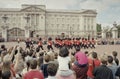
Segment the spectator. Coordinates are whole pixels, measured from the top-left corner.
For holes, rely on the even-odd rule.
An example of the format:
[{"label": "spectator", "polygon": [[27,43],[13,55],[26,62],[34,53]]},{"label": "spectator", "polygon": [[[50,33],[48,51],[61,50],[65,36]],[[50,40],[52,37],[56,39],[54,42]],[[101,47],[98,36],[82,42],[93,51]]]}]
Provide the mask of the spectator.
[{"label": "spectator", "polygon": [[23,76],[29,71],[30,67],[30,61],[29,59],[26,63],[26,67],[22,70],[21,75],[23,75]]},{"label": "spectator", "polygon": [[[4,75],[7,75],[8,73],[11,75],[9,77],[11,76],[11,78],[15,78],[16,76],[15,76],[15,71],[11,68],[11,61],[9,61],[7,60],[3,62],[3,66],[2,66],[2,74],[4,78]],[[10,72],[10,73],[9,73]]]},{"label": "spectator", "polygon": [[24,68],[24,63],[21,52],[20,51],[20,47],[18,47],[18,52],[15,57],[15,63],[14,68],[17,76],[20,77],[21,77],[21,73]]},{"label": "spectator", "polygon": [[86,56],[88,56],[89,55],[88,51],[85,51]]},{"label": "spectator", "polygon": [[53,62],[54,63],[49,63],[47,67],[48,78],[46,79],[57,79],[56,76],[57,71],[58,67],[57,63]]},{"label": "spectator", "polygon": [[120,79],[120,67],[118,67],[117,72],[116,70],[115,76],[119,77],[119,79]]},{"label": "spectator", "polygon": [[44,58],[44,62],[41,66],[41,69],[44,75],[44,78],[47,78],[48,77],[47,68],[48,64],[50,60],[50,56],[49,55],[45,55]]},{"label": "spectator", "polygon": [[78,53],[75,54],[76,62],[73,64],[72,69],[75,71],[76,75],[76,79],[87,79],[88,63],[88,60],[86,55],[84,55],[86,54],[82,52],[81,53],[80,48],[76,48],[76,52]]},{"label": "spectator", "polygon": [[76,52],[75,56],[76,60],[74,64],[81,66],[79,67],[84,67],[88,65],[88,59],[85,53],[80,51],[80,48],[78,47],[76,48]]},{"label": "spectator", "polygon": [[114,61],[117,66],[119,65],[119,61],[117,57],[117,53],[118,52],[114,51],[112,53]]},{"label": "spectator", "polygon": [[10,71],[6,71],[2,73],[2,79],[13,79],[11,76],[11,72]]},{"label": "spectator", "polygon": [[108,68],[110,68],[112,71],[114,79],[116,79],[115,74],[117,70],[118,67],[113,63],[113,57],[112,56],[108,56],[108,66],[107,64]]},{"label": "spectator", "polygon": [[23,79],[36,79],[34,78],[39,79],[44,79],[44,77],[42,73],[38,70],[36,69],[37,67],[37,61],[35,60],[31,60],[30,64],[30,68],[31,70],[26,73],[24,77],[23,75]]},{"label": "spectator", "polygon": [[40,68],[43,63],[44,59],[43,60],[44,56],[44,52],[41,52],[37,55],[39,55],[38,60],[38,65]]},{"label": "spectator", "polygon": [[66,47],[62,47],[59,52],[58,60],[59,66],[57,74],[57,78],[60,79],[65,79],[65,77],[70,78],[68,79],[73,79],[73,71],[69,68],[71,68],[71,62],[70,64],[71,60],[69,56],[69,52],[67,48]]},{"label": "spectator", "polygon": [[93,79],[94,78],[93,73],[94,68],[100,66],[100,62],[101,63],[97,56],[97,53],[96,52],[92,52],[91,54],[91,58],[90,55],[88,59],[89,67],[87,73],[88,79]]},{"label": "spectator", "polygon": [[103,54],[105,55],[102,55],[100,60],[101,60],[102,65],[94,69],[93,73],[94,77],[94,79],[115,79],[113,77],[112,70],[110,69],[106,66],[107,64],[107,55]]},{"label": "spectator", "polygon": [[0,53],[1,59],[0,61],[3,61],[4,56],[7,54],[7,50],[5,46],[6,45],[1,45]]}]

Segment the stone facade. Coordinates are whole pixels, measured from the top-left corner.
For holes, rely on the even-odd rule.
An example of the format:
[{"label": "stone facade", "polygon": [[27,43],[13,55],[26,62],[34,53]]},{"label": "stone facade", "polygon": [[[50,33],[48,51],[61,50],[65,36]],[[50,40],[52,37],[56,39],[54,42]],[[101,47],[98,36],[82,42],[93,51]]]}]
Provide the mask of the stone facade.
[{"label": "stone facade", "polygon": [[[64,36],[74,37],[79,36],[83,37],[83,36],[87,37],[88,36],[95,37],[96,35],[96,16],[97,14],[95,10],[84,10],[86,9],[78,10],[62,10],[46,9],[45,5],[22,5],[22,8],[0,8],[0,27],[1,33],[0,34],[2,34],[1,36],[7,40],[19,38],[21,38],[21,39],[26,37],[27,38],[32,37],[38,35],[43,37],[52,36],[54,37],[62,34],[63,33],[66,35]],[[2,27],[6,27],[6,26],[8,27],[3,29]],[[3,31],[6,33],[1,32]]]}]

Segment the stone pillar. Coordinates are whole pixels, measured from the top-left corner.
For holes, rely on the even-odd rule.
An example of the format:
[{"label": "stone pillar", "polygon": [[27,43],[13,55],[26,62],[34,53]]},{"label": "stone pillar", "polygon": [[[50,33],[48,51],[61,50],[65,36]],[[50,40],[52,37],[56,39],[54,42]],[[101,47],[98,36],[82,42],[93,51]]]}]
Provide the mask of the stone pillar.
[{"label": "stone pillar", "polygon": [[117,27],[117,23],[115,22],[114,22],[112,30],[112,38],[114,39],[118,38],[118,29],[115,27]]},{"label": "stone pillar", "polygon": [[106,34],[103,30],[102,34],[102,38],[105,39],[106,38]]},{"label": "stone pillar", "polygon": [[25,32],[25,38],[29,38],[30,36],[30,22],[29,24],[30,20],[30,15],[26,14],[26,17],[24,17],[26,21]]},{"label": "stone pillar", "polygon": [[7,29],[3,29],[2,32],[2,38],[4,38],[5,43],[7,40]]},{"label": "stone pillar", "polygon": [[25,27],[25,38],[29,38],[30,36],[30,27],[26,26]]},{"label": "stone pillar", "polygon": [[5,14],[2,18],[4,22],[4,25],[0,28],[2,28],[2,38],[4,38],[4,41],[7,41],[7,30],[9,27],[7,25],[7,20],[8,18]]},{"label": "stone pillar", "polygon": [[7,40],[7,29],[10,27],[6,26],[2,26],[2,38],[4,38],[5,43]]},{"label": "stone pillar", "polygon": [[118,38],[118,33],[117,29],[113,29],[112,32],[112,38],[114,39]]}]

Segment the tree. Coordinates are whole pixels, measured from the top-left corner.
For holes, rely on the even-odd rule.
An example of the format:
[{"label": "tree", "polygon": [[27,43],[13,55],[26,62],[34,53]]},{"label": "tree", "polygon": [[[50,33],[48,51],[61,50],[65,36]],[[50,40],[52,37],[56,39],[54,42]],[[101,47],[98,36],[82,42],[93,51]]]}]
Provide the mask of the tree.
[{"label": "tree", "polygon": [[97,30],[96,28],[97,32],[97,36],[101,36],[101,33],[102,29],[101,28],[101,24],[97,24]]},{"label": "tree", "polygon": [[101,24],[97,24],[97,32],[101,32],[102,31],[101,26]]}]

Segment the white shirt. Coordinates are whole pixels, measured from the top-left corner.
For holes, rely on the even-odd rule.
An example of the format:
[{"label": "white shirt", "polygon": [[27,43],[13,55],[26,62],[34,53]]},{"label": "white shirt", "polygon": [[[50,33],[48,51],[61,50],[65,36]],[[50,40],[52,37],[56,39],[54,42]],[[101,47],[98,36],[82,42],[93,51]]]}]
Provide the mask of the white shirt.
[{"label": "white shirt", "polygon": [[54,76],[47,76],[49,77],[45,79],[58,79]]},{"label": "white shirt", "polygon": [[69,56],[65,57],[62,57],[58,56],[59,69],[60,70],[69,70],[69,65],[68,65],[71,60]]}]

